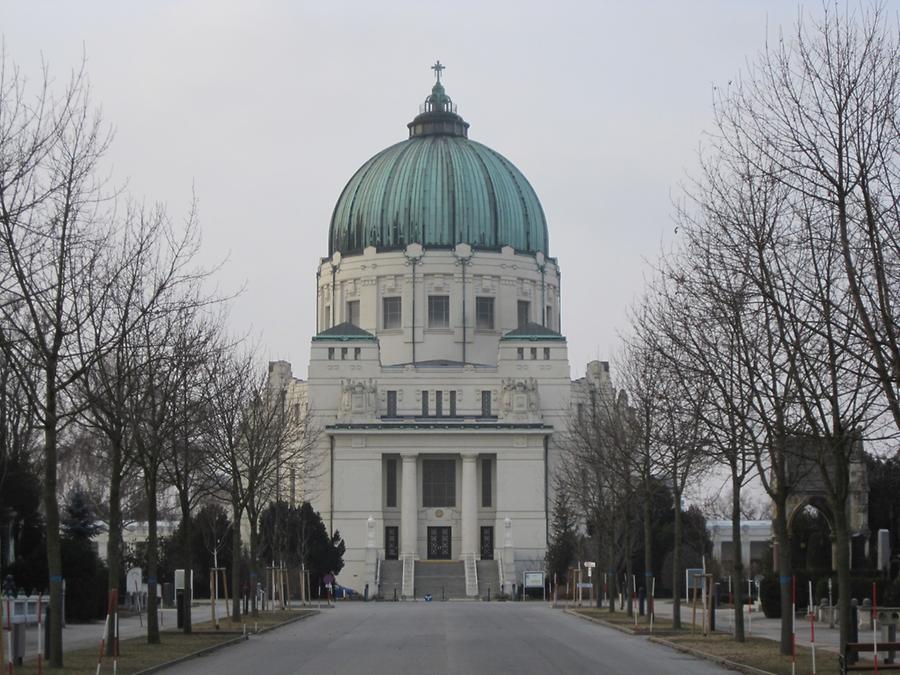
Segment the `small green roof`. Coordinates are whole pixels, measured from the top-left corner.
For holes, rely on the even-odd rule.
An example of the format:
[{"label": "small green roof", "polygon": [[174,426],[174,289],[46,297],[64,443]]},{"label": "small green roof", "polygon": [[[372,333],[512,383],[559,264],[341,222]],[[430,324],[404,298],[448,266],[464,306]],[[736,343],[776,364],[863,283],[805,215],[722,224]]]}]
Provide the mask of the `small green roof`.
[{"label": "small green roof", "polygon": [[357,340],[376,340],[375,335],[349,322],[344,322],[327,329],[319,333],[312,338],[313,341],[336,340],[340,341]]},{"label": "small green roof", "polygon": [[559,333],[545,326],[533,322],[529,322],[522,326],[506,333],[501,338],[501,340],[544,340],[565,341],[565,338]]}]

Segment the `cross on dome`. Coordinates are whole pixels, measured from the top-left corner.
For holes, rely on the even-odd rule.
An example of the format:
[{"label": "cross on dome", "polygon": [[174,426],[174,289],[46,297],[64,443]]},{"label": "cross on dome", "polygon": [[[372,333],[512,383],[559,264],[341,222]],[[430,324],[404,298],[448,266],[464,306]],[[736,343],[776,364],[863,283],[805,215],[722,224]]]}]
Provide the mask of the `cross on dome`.
[{"label": "cross on dome", "polygon": [[445,66],[441,64],[439,60],[430,68],[435,71],[436,77],[437,82],[440,83],[442,71],[445,69]]}]

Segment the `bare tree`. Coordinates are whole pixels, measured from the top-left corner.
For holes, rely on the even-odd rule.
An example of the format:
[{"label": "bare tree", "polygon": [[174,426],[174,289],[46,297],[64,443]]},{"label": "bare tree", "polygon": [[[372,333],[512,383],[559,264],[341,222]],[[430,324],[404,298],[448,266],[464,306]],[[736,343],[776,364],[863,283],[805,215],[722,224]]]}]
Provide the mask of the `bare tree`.
[{"label": "bare tree", "polygon": [[[781,445],[780,462],[770,462],[774,487],[816,466],[828,498],[835,545],[839,589],[842,645],[847,640],[849,620],[849,533],[847,507],[852,453],[859,439],[877,429],[884,410],[898,423],[897,272],[900,249],[897,245],[897,119],[900,64],[896,27],[890,28],[879,7],[859,15],[827,7],[822,20],[797,24],[794,37],[766,50],[750,66],[743,82],[716,98],[717,134],[714,144],[723,170],[705,174],[717,205],[716,218],[732,227],[731,242],[748,257],[742,274],[749,283],[763,339],[778,366],[765,379],[783,384],[779,403],[768,410],[758,409],[759,420],[775,421],[774,445]],[[782,557],[787,544],[787,520],[783,500],[776,499],[776,526]],[[782,650],[788,649],[788,629],[782,626]],[[789,566],[781,565],[782,580],[789,578]],[[783,617],[789,605],[782,587]]]},{"label": "bare tree", "polygon": [[57,488],[57,447],[59,434],[77,412],[71,401],[73,389],[98,353],[85,328],[90,317],[104,314],[106,271],[100,263],[111,234],[98,213],[104,197],[103,185],[96,177],[97,165],[110,140],[97,114],[92,112],[83,71],[76,72],[59,98],[50,93],[46,70],[40,91],[31,98],[26,92],[23,76],[1,54],[0,59],[0,257],[0,323],[0,351],[23,385],[30,412],[44,432],[43,467],[44,510],[47,521],[47,549],[50,586],[49,660],[54,667],[62,667],[62,579]]},{"label": "bare tree", "polygon": [[[133,426],[131,401],[140,395],[138,372],[144,365],[148,352],[135,334],[144,325],[143,320],[150,311],[157,315],[187,311],[200,300],[194,293],[180,294],[185,290],[191,290],[204,276],[204,272],[190,267],[197,251],[198,231],[193,208],[181,232],[176,232],[163,208],[158,205],[152,208],[129,204],[113,250],[109,254],[116,268],[109,289],[109,316],[115,320],[92,321],[90,326],[94,333],[94,344],[103,346],[105,350],[85,374],[81,386],[83,424],[102,433],[106,439],[104,460],[108,482],[108,515],[109,537],[107,545],[108,587],[110,591],[120,588],[119,572],[123,553],[121,536],[123,523],[122,495],[123,481],[134,465]],[[111,625],[107,648],[110,655],[114,645]]]}]

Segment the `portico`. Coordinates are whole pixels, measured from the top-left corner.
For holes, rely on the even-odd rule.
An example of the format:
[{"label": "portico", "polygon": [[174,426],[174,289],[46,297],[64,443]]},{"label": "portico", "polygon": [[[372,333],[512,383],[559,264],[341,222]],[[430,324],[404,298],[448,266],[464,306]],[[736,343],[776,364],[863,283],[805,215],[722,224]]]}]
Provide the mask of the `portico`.
[{"label": "portico", "polygon": [[[445,459],[443,455],[436,459],[436,455],[402,452],[400,516],[400,552],[418,558],[437,559],[483,557],[479,545],[479,511],[489,511],[493,492],[492,477],[483,468],[482,491],[478,491],[478,453],[464,452],[455,459]],[[455,477],[458,471],[461,476],[458,503],[456,496]],[[493,513],[485,513],[491,523],[481,527],[493,527]],[[419,471],[419,463],[429,463],[428,470]],[[425,527],[425,541],[421,536],[421,527]],[[458,546],[452,547],[453,540],[458,540]],[[449,541],[442,543],[449,532]],[[433,468],[430,463],[440,463]]]}]

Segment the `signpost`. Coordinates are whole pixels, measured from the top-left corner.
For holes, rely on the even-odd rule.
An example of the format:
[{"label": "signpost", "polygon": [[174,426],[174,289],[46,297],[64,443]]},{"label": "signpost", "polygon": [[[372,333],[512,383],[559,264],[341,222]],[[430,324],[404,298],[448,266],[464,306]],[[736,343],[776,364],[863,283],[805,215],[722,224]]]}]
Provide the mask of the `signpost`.
[{"label": "signpost", "polygon": [[541,588],[543,593],[543,598],[546,602],[546,589],[544,583],[544,571],[527,571],[523,573],[523,600],[527,599],[527,591],[531,588]]},{"label": "signpost", "polygon": [[587,570],[588,575],[589,597],[589,601],[592,607],[594,603],[593,592],[592,572],[596,565],[596,563],[592,561],[586,561],[582,564]]}]

